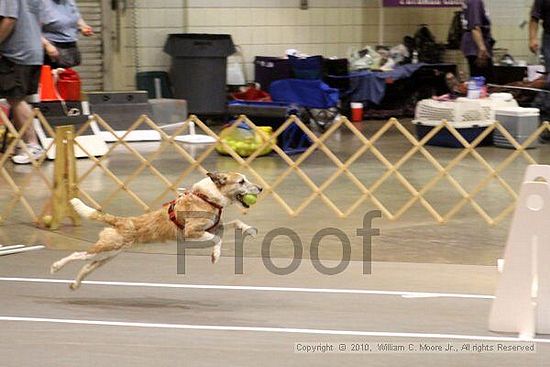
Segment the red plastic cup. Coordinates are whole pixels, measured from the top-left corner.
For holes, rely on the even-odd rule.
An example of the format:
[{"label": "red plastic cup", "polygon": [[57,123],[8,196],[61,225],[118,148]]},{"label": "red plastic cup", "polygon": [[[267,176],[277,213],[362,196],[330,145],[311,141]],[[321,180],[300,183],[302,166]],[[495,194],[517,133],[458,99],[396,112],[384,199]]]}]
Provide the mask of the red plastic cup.
[{"label": "red plastic cup", "polygon": [[363,103],[353,102],[349,105],[351,106],[352,122],[359,122],[363,121]]}]

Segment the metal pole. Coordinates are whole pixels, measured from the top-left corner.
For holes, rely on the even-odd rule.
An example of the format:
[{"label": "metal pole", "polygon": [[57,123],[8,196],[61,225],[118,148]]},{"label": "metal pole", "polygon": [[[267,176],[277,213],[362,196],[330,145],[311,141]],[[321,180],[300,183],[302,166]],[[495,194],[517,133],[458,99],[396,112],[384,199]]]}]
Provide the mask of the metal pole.
[{"label": "metal pole", "polygon": [[550,90],[536,88],[524,87],[516,86],[502,85],[492,84],[490,83],[486,85],[489,87],[500,88],[504,89],[521,90],[531,91],[545,93],[550,93]]}]

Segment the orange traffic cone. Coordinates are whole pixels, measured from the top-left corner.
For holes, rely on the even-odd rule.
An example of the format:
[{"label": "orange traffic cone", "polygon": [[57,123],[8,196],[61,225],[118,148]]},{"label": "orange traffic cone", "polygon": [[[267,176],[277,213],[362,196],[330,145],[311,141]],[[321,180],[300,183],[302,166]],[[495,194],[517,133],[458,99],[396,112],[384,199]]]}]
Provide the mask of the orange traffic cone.
[{"label": "orange traffic cone", "polygon": [[40,80],[40,90],[39,95],[41,101],[56,101],[60,99],[57,96],[56,88],[53,79],[51,66],[47,65],[43,65],[41,69]]}]

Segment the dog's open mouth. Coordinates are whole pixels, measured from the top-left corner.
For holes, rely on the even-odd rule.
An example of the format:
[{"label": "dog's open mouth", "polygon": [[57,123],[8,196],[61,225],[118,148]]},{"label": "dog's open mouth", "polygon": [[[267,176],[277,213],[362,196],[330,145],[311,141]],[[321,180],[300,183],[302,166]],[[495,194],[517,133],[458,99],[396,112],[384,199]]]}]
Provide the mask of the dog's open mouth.
[{"label": "dog's open mouth", "polygon": [[250,206],[244,202],[244,198],[245,194],[240,194],[236,196],[236,198],[243,207],[248,209],[249,207],[250,209]]}]

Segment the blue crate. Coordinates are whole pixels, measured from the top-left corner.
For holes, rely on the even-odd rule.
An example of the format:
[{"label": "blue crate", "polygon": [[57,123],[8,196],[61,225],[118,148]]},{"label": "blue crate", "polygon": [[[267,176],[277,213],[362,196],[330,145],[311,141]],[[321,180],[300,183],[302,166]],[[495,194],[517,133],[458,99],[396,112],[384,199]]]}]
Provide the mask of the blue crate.
[{"label": "blue crate", "polygon": [[[427,145],[434,146],[438,146],[454,148],[463,148],[463,146],[451,132],[447,128],[443,128],[426,143]],[[472,143],[479,135],[483,133],[489,124],[478,125],[473,124],[470,126],[456,128],[457,130],[468,143]],[[415,125],[417,138],[419,140],[423,139],[435,126],[430,124],[424,124],[417,121],[412,121]],[[477,146],[488,146],[493,144],[492,132]]]}]

